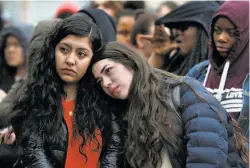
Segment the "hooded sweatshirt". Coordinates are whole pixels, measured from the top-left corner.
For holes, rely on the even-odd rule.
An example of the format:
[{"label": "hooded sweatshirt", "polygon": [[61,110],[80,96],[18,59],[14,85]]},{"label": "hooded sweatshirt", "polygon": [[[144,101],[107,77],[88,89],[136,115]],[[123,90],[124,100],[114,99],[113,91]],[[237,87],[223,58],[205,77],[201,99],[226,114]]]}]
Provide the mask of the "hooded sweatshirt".
[{"label": "hooded sweatshirt", "polygon": [[242,97],[243,99],[242,90],[242,85],[245,78],[249,72],[249,1],[239,1],[241,2],[233,1],[228,1],[223,4],[215,14],[212,21],[212,29],[215,23],[218,18],[222,16],[227,18],[236,26],[235,41],[231,50],[226,59],[222,64],[217,62],[222,60],[217,51],[214,43],[213,36],[213,31],[211,28],[211,33],[212,41],[210,42],[209,53],[209,58],[210,64],[206,76],[204,83],[204,86],[208,88],[211,93],[218,99],[226,110],[231,113],[233,117],[237,118],[242,107]]},{"label": "hooded sweatshirt", "polygon": [[15,76],[16,68],[15,68],[8,66],[5,60],[5,55],[4,51],[6,46],[7,37],[10,35],[12,35],[16,37],[19,41],[23,49],[25,58],[25,64],[27,60],[27,56],[29,41],[31,37],[33,29],[33,26],[18,22],[17,22],[3,29],[2,30],[0,34],[0,88],[6,92],[10,89],[11,85],[15,82]]},{"label": "hooded sweatshirt", "polygon": [[213,15],[219,7],[221,5],[217,2],[211,1],[194,1],[192,2],[188,2],[179,7],[175,10],[161,18],[156,21],[155,24],[158,25],[164,24],[166,27],[171,28],[177,27],[186,23],[190,23],[194,24],[198,27],[198,31],[196,35],[196,44],[193,49],[188,55],[184,56],[180,55],[178,51],[171,58],[168,54],[164,56],[165,60],[162,69],[180,75],[185,75],[189,69],[193,67],[194,65],[207,59],[207,46],[210,29],[211,20]]},{"label": "hooded sweatshirt", "polygon": [[111,41],[116,41],[116,25],[114,19],[105,12],[103,10],[97,9],[93,9],[89,8],[87,9],[83,9],[78,12],[80,14],[84,14],[88,15],[99,28],[101,32],[104,39],[104,42],[107,43]]}]

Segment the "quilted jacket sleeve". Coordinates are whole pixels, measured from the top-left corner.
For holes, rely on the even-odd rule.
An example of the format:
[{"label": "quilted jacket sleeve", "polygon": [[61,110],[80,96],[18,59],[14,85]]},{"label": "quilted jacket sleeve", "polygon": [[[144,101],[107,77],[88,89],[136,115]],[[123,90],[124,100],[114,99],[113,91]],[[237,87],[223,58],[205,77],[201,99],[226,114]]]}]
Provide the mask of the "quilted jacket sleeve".
[{"label": "quilted jacket sleeve", "polygon": [[225,168],[227,160],[228,152],[228,136],[226,128],[227,126],[227,114],[225,110],[215,98],[197,81],[188,77],[184,79],[185,83],[181,87],[180,92],[181,96],[180,101],[182,109],[182,116],[185,129],[185,141],[187,149],[187,153],[186,166],[188,168]]},{"label": "quilted jacket sleeve", "polygon": [[49,161],[45,153],[44,139],[41,135],[40,131],[38,129],[34,128],[34,122],[32,125],[32,122],[27,120],[28,121],[23,122],[21,131],[17,134],[17,145],[18,149],[20,152],[20,163],[24,166],[22,167],[31,168],[53,168],[52,164]]}]

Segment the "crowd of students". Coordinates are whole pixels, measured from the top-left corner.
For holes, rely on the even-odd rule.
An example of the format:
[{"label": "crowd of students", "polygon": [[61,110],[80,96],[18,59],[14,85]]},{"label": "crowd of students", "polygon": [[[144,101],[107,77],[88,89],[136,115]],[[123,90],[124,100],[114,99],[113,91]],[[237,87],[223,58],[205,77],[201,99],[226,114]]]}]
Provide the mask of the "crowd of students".
[{"label": "crowd of students", "polygon": [[93,1],[90,7],[81,9],[74,6],[69,10],[70,5],[61,5],[67,8],[58,10],[55,18],[39,22],[35,27],[22,23],[6,25],[1,29],[0,36],[0,148],[0,167],[69,168],[173,168],[186,167],[190,168],[211,167],[228,168],[232,167],[247,168],[249,161],[249,26],[249,1],[204,2],[198,1],[188,2],[178,7],[173,2],[162,3],[155,13],[146,9],[144,1]]}]

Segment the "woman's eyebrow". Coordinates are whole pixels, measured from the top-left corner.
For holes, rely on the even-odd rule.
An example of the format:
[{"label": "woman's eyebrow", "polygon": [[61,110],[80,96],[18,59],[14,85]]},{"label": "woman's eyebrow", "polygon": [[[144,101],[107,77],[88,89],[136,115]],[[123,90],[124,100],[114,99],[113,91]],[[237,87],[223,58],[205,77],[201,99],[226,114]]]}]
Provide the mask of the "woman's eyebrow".
[{"label": "woman's eyebrow", "polygon": [[101,72],[101,75],[107,66],[106,64],[101,70],[100,74]]},{"label": "woman's eyebrow", "polygon": [[63,45],[64,45],[68,47],[70,47],[72,46],[66,43],[62,42],[58,44]]}]

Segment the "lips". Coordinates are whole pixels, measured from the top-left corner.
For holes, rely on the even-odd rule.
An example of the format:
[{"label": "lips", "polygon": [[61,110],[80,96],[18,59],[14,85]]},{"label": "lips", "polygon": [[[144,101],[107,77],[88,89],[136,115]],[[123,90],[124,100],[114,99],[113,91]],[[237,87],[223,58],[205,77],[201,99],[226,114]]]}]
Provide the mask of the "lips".
[{"label": "lips", "polygon": [[77,73],[72,69],[68,68],[64,68],[63,70],[62,68],[62,72],[65,74],[71,75],[75,75]]},{"label": "lips", "polygon": [[116,87],[112,88],[111,87],[110,91],[113,95],[115,93],[119,90],[119,86]]},{"label": "lips", "polygon": [[216,46],[217,51],[221,53],[226,53],[230,50],[229,49],[224,47],[218,46]]}]

